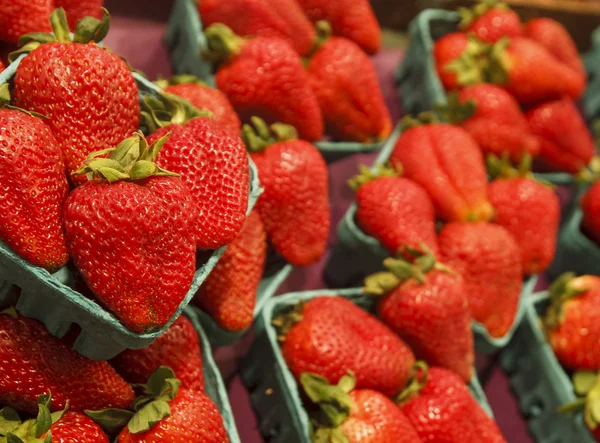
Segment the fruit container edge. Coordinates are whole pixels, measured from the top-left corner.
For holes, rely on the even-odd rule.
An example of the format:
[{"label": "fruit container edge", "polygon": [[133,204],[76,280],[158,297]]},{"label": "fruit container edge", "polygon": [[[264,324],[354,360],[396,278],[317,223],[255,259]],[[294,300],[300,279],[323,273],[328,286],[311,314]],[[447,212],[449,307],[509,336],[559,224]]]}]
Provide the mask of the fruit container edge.
[{"label": "fruit container edge", "polygon": [[600,119],[600,27],[598,27],[592,35],[592,48],[584,55],[583,59],[586,70],[588,74],[588,85],[583,97],[583,105],[585,114],[591,119]]},{"label": "fruit container edge", "polygon": [[[254,343],[242,363],[241,374],[243,382],[250,392],[252,406],[259,419],[259,432],[271,443],[310,443],[309,432],[309,418],[302,405],[297,383],[285,362],[278,343],[276,329],[270,324],[274,315],[293,306],[300,300],[307,300],[320,296],[342,296],[371,312],[375,304],[372,298],[363,294],[360,288],[336,290],[318,290],[299,292],[294,292],[279,296],[268,301],[255,324],[256,336]],[[478,379],[475,375],[468,386],[472,394],[488,415],[493,416],[492,412]]]}]

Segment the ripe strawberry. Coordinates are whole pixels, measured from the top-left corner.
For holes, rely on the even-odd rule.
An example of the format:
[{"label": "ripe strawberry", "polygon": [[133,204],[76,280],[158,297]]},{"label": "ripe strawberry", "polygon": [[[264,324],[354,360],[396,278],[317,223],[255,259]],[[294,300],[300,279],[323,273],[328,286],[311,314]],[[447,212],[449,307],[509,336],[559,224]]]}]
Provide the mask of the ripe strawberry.
[{"label": "ripe strawberry", "polygon": [[482,82],[483,77],[481,57],[483,53],[484,47],[481,43],[461,32],[456,32],[445,35],[434,43],[433,51],[438,75],[445,89],[449,91],[465,86]]},{"label": "ripe strawberry", "polygon": [[591,161],[595,152],[593,139],[581,115],[572,101],[567,99],[562,99],[541,104],[529,110],[526,115],[531,131],[540,138],[541,145],[540,158],[550,168],[575,174],[580,173]]},{"label": "ripe strawberry", "polygon": [[0,40],[16,44],[21,36],[28,33],[39,32],[50,32],[51,30],[49,19],[53,8],[53,0],[0,0]]},{"label": "ripe strawberry", "polygon": [[217,89],[211,87],[194,76],[188,75],[173,76],[169,81],[157,81],[156,84],[163,88],[165,92],[179,96],[185,99],[198,109],[205,109],[211,111],[215,120],[234,136],[239,136],[241,132],[241,123],[231,104],[225,95]]},{"label": "ripe strawberry", "polygon": [[137,350],[126,350],[110,361],[111,365],[130,383],[142,384],[146,382],[152,374],[161,366],[166,365],[173,369],[177,377],[186,389],[195,390],[204,390],[203,364],[198,336],[191,321],[183,315],[178,317],[165,333],[157,338],[154,342],[145,348]]},{"label": "ripe strawberry", "polygon": [[308,62],[307,70],[310,84],[318,100],[328,131],[335,139],[365,142],[381,141],[388,137],[392,129],[391,118],[381,91],[376,71],[368,56],[352,40],[336,37],[329,37],[331,30],[327,22],[319,22],[317,26],[320,34],[320,46]]},{"label": "ripe strawberry", "polygon": [[[83,443],[109,443],[109,439],[103,431],[101,427],[83,413],[68,411],[63,415],[61,419],[52,425],[50,429],[53,443],[70,443],[74,442]],[[45,438],[44,434],[41,438]]]},{"label": "ripe strawberry", "polygon": [[350,184],[356,191],[356,218],[359,226],[368,234],[378,239],[391,254],[395,255],[404,247],[419,248],[423,243],[437,256],[438,252],[437,238],[435,228],[435,210],[427,192],[417,183],[409,179],[398,177],[393,170],[381,166],[375,174],[365,166],[361,166],[361,174],[350,179]]},{"label": "ripe strawberry", "polygon": [[561,364],[570,370],[598,370],[600,366],[600,350],[597,345],[600,338],[600,277],[588,275],[577,277],[571,273],[567,273],[558,278],[553,284],[550,290],[550,300],[551,304],[547,311],[544,321],[547,330],[548,340]]},{"label": "ripe strawberry", "polygon": [[600,182],[597,182],[588,189],[581,201],[581,209],[583,213],[582,227],[588,237],[589,237],[599,244],[600,244]]},{"label": "ripe strawberry", "polygon": [[297,0],[298,3],[312,22],[315,23],[322,20],[329,22],[332,27],[334,35],[339,35],[355,42],[367,53],[372,54],[378,51],[381,46],[381,30],[368,0]]},{"label": "ripe strawberry", "polygon": [[[47,122],[63,150],[69,174],[80,168],[88,154],[112,147],[131,135],[138,128],[140,112],[137,87],[126,63],[113,53],[97,45],[108,31],[108,12],[93,35],[77,36],[82,43],[73,43],[69,40],[68,28],[63,9],[52,12],[57,39],[40,45],[21,61],[14,78],[14,104],[21,108],[39,113],[48,117]],[[83,179],[79,176],[75,183],[83,183]]]},{"label": "ripe strawberry", "polygon": [[92,17],[98,19],[102,19],[103,11],[102,11],[104,0],[54,0],[55,7],[61,7],[65,9],[70,30],[75,32],[78,21],[86,17]]},{"label": "ripe strawberry", "polygon": [[308,373],[303,373],[300,378],[304,390],[312,402],[320,406],[321,411],[315,415],[314,429],[315,441],[337,441],[351,443],[378,443],[382,442],[407,443],[421,443],[421,440],[407,418],[391,400],[379,392],[368,389],[354,389],[356,380],[351,372],[343,377],[337,385],[329,385],[326,379],[316,374]]},{"label": "ripe strawberry", "polygon": [[463,277],[473,318],[484,325],[491,337],[502,337],[509,331],[514,322],[518,307],[522,284],[522,267],[519,248],[511,234],[504,227],[483,222],[466,224],[450,223],[443,228],[438,238],[442,262],[454,269]]},{"label": "ripe strawberry", "polygon": [[407,389],[408,399],[401,402],[401,409],[412,424],[418,435],[423,441],[451,443],[506,443],[497,425],[485,412],[473,397],[464,383],[457,375],[447,369],[436,367],[430,367],[423,382],[413,390],[419,390],[416,395],[410,391],[412,386]]},{"label": "ripe strawberry", "polygon": [[[388,396],[396,395],[403,389],[415,361],[411,350],[407,345],[380,321],[350,301],[340,297],[317,297],[297,307],[296,311],[274,320],[274,324],[281,327],[280,334],[282,339],[281,348],[284,357],[291,371],[298,380],[303,372],[312,372],[324,377],[331,383],[337,383],[350,370],[356,375],[358,389],[371,389],[379,391]],[[289,326],[290,320],[298,322]]]},{"label": "ripe strawberry", "polygon": [[0,60],[0,74],[3,70],[4,72],[5,67],[3,63],[2,64],[2,60]]},{"label": "ripe strawberry", "polygon": [[72,191],[64,205],[64,225],[68,249],[75,265],[100,301],[114,313],[126,327],[137,333],[152,331],[166,324],[176,311],[190,287],[194,276],[196,244],[194,223],[199,217],[192,195],[181,179],[157,167],[153,162],[165,138],[148,147],[142,135],[137,134],[119,144],[109,159],[94,158],[93,153],[79,172],[86,172],[90,181]]},{"label": "ripe strawberry", "polygon": [[242,331],[251,326],[253,319],[253,314],[256,303],[256,294],[264,269],[267,252],[267,245],[265,228],[257,210],[250,213],[240,233],[229,246],[196,295],[194,299],[195,304],[209,313],[222,328],[231,331]]},{"label": "ripe strawberry", "polygon": [[[18,110],[0,109],[0,239],[27,261],[53,272],[66,264],[69,259],[62,227],[61,213],[68,192],[68,183],[64,172],[65,166],[60,146],[47,126],[39,119]],[[0,89],[7,89],[8,85],[3,85]]]},{"label": "ripe strawberry", "polygon": [[315,30],[295,0],[280,0],[273,2],[266,0],[203,0],[197,3],[205,28],[218,22],[226,25],[236,34],[246,37],[256,36],[283,39],[296,51],[302,56],[308,56],[312,50],[315,37]]},{"label": "ripe strawberry", "polygon": [[80,411],[90,408],[127,408],[134,399],[133,390],[114,370],[107,362],[88,360],[70,348],[62,341],[50,335],[40,322],[16,315],[5,313],[0,314],[0,359],[3,363],[0,367],[0,404],[34,415],[38,411],[37,398],[50,390],[54,398],[52,411],[63,409],[68,400],[71,410]]},{"label": "ripe strawberry", "polygon": [[216,72],[216,83],[219,89],[225,93],[243,121],[247,121],[252,116],[257,115],[271,123],[279,121],[295,126],[302,138],[310,141],[319,140],[323,134],[323,125],[322,116],[317,99],[309,84],[308,76],[304,70],[300,57],[286,42],[276,38],[259,37],[249,40],[240,39],[227,26],[216,24],[208,28],[205,32],[212,57],[224,59],[225,63]]},{"label": "ripe strawberry", "polygon": [[487,198],[487,176],[482,154],[474,139],[464,129],[447,124],[434,123],[425,125],[412,127],[404,131],[397,141],[390,158],[392,165],[400,163],[405,177],[418,183],[426,189],[434,204],[438,217],[447,221],[466,221],[489,220],[493,214],[493,210]]},{"label": "ripe strawberry", "polygon": [[[270,127],[276,137],[271,139],[269,130],[264,121],[254,118],[253,121],[259,133],[255,134],[250,126],[245,125],[243,129],[245,142],[252,152],[251,156],[257,167],[264,191],[257,203],[257,208],[265,227],[268,238],[277,252],[290,263],[297,266],[305,266],[318,261],[325,252],[330,225],[328,175],[327,166],[319,151],[310,143],[297,139],[294,128],[276,123]],[[307,171],[310,171],[310,179],[307,179]]]},{"label": "ripe strawberry", "polygon": [[461,30],[466,33],[472,33],[480,40],[487,43],[494,43],[503,37],[515,37],[523,35],[523,28],[519,16],[515,12],[505,5],[492,0],[493,1],[483,1],[477,5],[470,9],[466,8],[459,8],[458,10],[461,16],[461,22],[459,26]]}]

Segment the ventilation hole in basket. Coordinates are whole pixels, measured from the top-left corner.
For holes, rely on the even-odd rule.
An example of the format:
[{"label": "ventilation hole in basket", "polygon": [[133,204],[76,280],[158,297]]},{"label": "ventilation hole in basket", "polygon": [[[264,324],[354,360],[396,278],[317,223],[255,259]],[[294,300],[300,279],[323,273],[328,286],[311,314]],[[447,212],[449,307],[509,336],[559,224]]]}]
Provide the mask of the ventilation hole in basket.
[{"label": "ventilation hole in basket", "polygon": [[74,323],[73,322],[65,334],[62,339],[69,347],[72,347],[79,336],[81,332],[81,328],[78,324]]},{"label": "ventilation hole in basket", "polygon": [[196,255],[196,269],[198,269],[202,266],[206,264],[215,251],[211,250],[197,250]]},{"label": "ventilation hole in basket", "polygon": [[17,303],[21,294],[21,289],[4,281],[0,282],[0,311],[12,306],[16,306]]},{"label": "ventilation hole in basket", "polygon": [[534,399],[529,406],[525,414],[528,419],[531,418],[536,418],[542,415],[546,409],[543,400],[539,399]]}]

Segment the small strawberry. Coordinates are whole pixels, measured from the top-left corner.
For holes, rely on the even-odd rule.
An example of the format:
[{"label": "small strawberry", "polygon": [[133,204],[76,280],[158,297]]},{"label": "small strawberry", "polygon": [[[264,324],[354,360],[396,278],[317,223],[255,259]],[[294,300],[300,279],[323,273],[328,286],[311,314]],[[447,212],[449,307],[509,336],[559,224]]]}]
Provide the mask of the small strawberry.
[{"label": "small strawberry", "polygon": [[268,128],[263,120],[253,118],[257,133],[247,124],[243,129],[243,137],[251,152],[251,156],[257,167],[264,191],[257,203],[257,208],[265,227],[269,239],[276,251],[291,264],[298,266],[309,265],[319,260],[326,250],[330,221],[328,179],[328,170],[322,155],[313,145],[305,141],[296,139],[295,129],[287,125],[275,124]]},{"label": "small strawberry", "polygon": [[388,137],[392,129],[391,118],[382,93],[376,71],[369,57],[353,41],[339,37],[330,37],[331,29],[327,22],[319,22],[317,26],[319,37],[318,48],[309,60],[307,70],[310,84],[318,100],[328,131],[335,139],[365,142],[381,141]]},{"label": "small strawberry", "polygon": [[195,261],[196,241],[194,224],[199,216],[192,195],[181,179],[156,166],[153,162],[166,137],[149,146],[140,133],[119,144],[109,159],[97,158],[92,154],[78,173],[87,173],[89,181],[71,192],[64,206],[64,225],[68,249],[75,265],[99,300],[105,305],[132,331],[139,333],[155,330],[166,324],[176,311],[190,287],[195,273]]},{"label": "small strawberry", "polygon": [[404,131],[398,139],[390,158],[392,165],[401,164],[404,176],[420,184],[429,194],[434,204],[438,217],[446,221],[466,221],[489,220],[493,214],[493,209],[487,198],[487,176],[483,157],[477,143],[464,129],[447,124],[434,123],[421,125],[418,121],[407,120],[407,126],[417,124]]},{"label": "small strawberry", "polygon": [[[70,443],[74,442],[81,443],[109,443],[109,439],[100,426],[83,413],[69,411],[64,414],[61,419],[51,426],[50,431],[53,443]],[[46,437],[42,434],[41,438]]]},{"label": "small strawberry", "polygon": [[484,51],[484,47],[479,41],[460,32],[454,32],[444,36],[435,42],[433,49],[437,73],[445,89],[449,91],[465,86],[479,83],[483,81],[483,75],[481,58]]},{"label": "small strawberry", "polygon": [[259,37],[245,40],[237,36],[228,28],[221,24],[215,24],[204,31],[208,42],[210,56],[225,61],[217,71],[215,80],[219,89],[224,92],[243,121],[247,121],[251,117],[256,115],[272,123],[280,121],[296,127],[301,138],[311,141],[319,140],[323,134],[323,125],[322,116],[316,96],[310,87],[308,76],[298,55],[285,41],[277,38]]},{"label": "small strawberry", "polygon": [[423,243],[437,256],[438,248],[435,227],[435,212],[433,204],[425,189],[415,182],[406,178],[398,177],[394,170],[381,166],[376,172],[372,172],[367,166],[361,166],[361,173],[350,180],[350,186],[356,190],[356,217],[358,224],[364,232],[378,239],[382,244],[392,255],[396,255],[404,247],[419,248]]},{"label": "small strawberry", "polygon": [[495,0],[485,0],[471,8],[459,7],[458,11],[461,16],[460,29],[466,33],[472,33],[480,40],[487,43],[494,43],[503,37],[514,37],[523,35],[523,28],[519,16],[506,5]]},{"label": "small strawberry", "polygon": [[49,19],[53,8],[53,0],[0,0],[0,40],[16,44],[21,36],[28,33],[39,32],[50,32],[51,30]]},{"label": "small strawberry", "polygon": [[586,235],[600,245],[600,182],[597,182],[587,190],[581,201],[581,209],[583,214],[582,227]]},{"label": "small strawberry", "polygon": [[54,0],[55,7],[59,8],[60,7],[65,9],[70,30],[74,32],[80,19],[87,17],[92,17],[98,19],[102,19],[103,12],[102,12],[104,0]]},{"label": "small strawberry", "polygon": [[145,348],[137,350],[126,350],[110,361],[111,364],[124,379],[131,383],[142,384],[146,382],[150,376],[154,372],[161,366],[166,365],[173,369],[177,377],[181,382],[184,388],[192,390],[204,390],[203,364],[198,336],[191,321],[186,316],[182,315],[171,325],[165,333],[160,336],[151,344]]},{"label": "small strawberry", "polygon": [[472,315],[475,320],[483,324],[492,337],[503,337],[513,325],[518,308],[522,284],[522,267],[520,250],[511,234],[504,227],[484,222],[476,223],[448,223],[439,234],[440,259],[463,277]]},{"label": "small strawberry", "polygon": [[267,252],[267,242],[265,228],[258,211],[254,210],[250,214],[239,234],[227,248],[219,261],[199,290],[194,299],[195,304],[209,313],[222,328],[231,331],[243,331],[252,325],[257,292],[264,269]]},{"label": "small strawberry", "polygon": [[303,372],[312,372],[324,377],[331,383],[337,383],[350,370],[356,375],[358,389],[371,389],[379,391],[388,396],[396,395],[403,389],[415,361],[411,350],[401,339],[376,318],[350,301],[341,297],[318,297],[299,305],[290,313],[284,314],[272,321],[279,329],[282,353],[291,371],[298,380]]}]

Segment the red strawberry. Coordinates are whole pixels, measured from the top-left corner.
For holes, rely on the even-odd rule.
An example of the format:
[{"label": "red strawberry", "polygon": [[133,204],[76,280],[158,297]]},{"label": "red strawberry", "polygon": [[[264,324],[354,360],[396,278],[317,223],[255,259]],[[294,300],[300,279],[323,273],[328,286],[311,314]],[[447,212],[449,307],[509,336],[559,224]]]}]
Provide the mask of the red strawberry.
[{"label": "red strawberry", "polygon": [[563,99],[544,103],[529,110],[526,115],[532,132],[540,138],[541,144],[540,159],[550,168],[575,174],[581,172],[591,161],[595,151],[593,138],[581,115],[572,101],[567,99]]},{"label": "red strawberry", "polygon": [[[61,218],[62,207],[68,192],[68,184],[64,170],[64,159],[59,145],[49,129],[40,119],[16,110],[0,109],[0,240],[29,262],[54,272],[67,263],[68,256]],[[8,85],[4,85],[1,89],[7,89]]]},{"label": "red strawberry", "polygon": [[433,52],[435,59],[437,73],[445,89],[449,91],[465,86],[482,82],[483,80],[482,65],[480,59],[484,47],[474,39],[467,37],[463,32],[455,32],[446,35],[435,42]]},{"label": "red strawberry", "polygon": [[178,308],[190,287],[194,276],[196,243],[194,223],[199,216],[192,195],[182,180],[177,177],[163,176],[172,174],[156,167],[153,161],[165,139],[149,147],[141,134],[122,141],[108,160],[90,157],[81,171],[88,174],[90,181],[72,191],[64,205],[64,225],[69,252],[75,265],[98,298],[131,330],[138,333],[152,331],[166,324]]},{"label": "red strawberry", "polygon": [[224,25],[217,24],[208,28],[205,32],[213,56],[227,59],[216,72],[216,83],[219,89],[225,93],[244,122],[252,116],[257,115],[271,123],[279,121],[295,126],[302,138],[310,141],[319,140],[323,133],[322,116],[317,99],[309,84],[308,76],[304,70],[301,59],[285,41],[275,38],[259,37],[249,40],[241,39]]},{"label": "red strawberry", "polygon": [[377,52],[381,46],[381,30],[368,0],[297,0],[298,3],[313,23],[323,20],[329,22],[332,27],[334,35],[339,35],[355,42],[365,51],[370,54]]},{"label": "red strawberry", "polygon": [[76,411],[110,407],[127,408],[134,399],[133,390],[114,370],[106,361],[91,361],[66,346],[64,342],[50,335],[39,321],[3,312],[0,316],[0,359],[3,363],[0,367],[0,403],[32,415],[38,411],[37,398],[50,390],[54,398],[52,411],[63,409],[68,401],[71,409]]},{"label": "red strawberry", "polygon": [[447,124],[434,123],[425,125],[412,127],[404,131],[397,141],[390,158],[392,164],[400,163],[405,177],[418,183],[426,189],[434,204],[438,217],[447,221],[465,221],[488,220],[493,216],[493,210],[487,198],[487,176],[482,154],[474,139],[464,129]]},{"label": "red strawberry", "polygon": [[549,342],[561,364],[570,370],[598,370],[600,366],[600,349],[597,345],[600,339],[600,277],[588,275],[577,277],[571,273],[567,273],[558,278],[553,284],[550,290],[550,304],[544,322],[546,328]]},{"label": "red strawberry", "polygon": [[182,315],[174,322],[164,334],[160,336],[151,344],[145,348],[137,350],[126,350],[110,361],[111,365],[130,383],[142,384],[161,366],[166,365],[173,369],[177,377],[186,389],[195,390],[204,390],[203,364],[198,336],[191,321],[186,317]]},{"label": "red strawberry", "polygon": [[583,213],[582,227],[587,235],[600,245],[600,182],[597,182],[588,189],[581,201],[581,209]]},{"label": "red strawberry", "polygon": [[408,390],[409,398],[402,403],[401,408],[414,427],[422,441],[441,443],[506,443],[496,424],[485,412],[473,397],[462,380],[452,372],[443,368],[431,367],[418,389],[418,395],[411,394]]},{"label": "red strawberry", "polygon": [[329,133],[336,139],[366,142],[380,141],[388,137],[392,129],[391,118],[381,91],[376,71],[368,56],[352,41],[344,38],[328,37],[331,30],[327,22],[319,22],[317,25],[320,30],[320,39],[325,40],[310,59],[307,69],[311,86],[317,97]]},{"label": "red strawberry", "polygon": [[442,230],[438,238],[442,262],[448,265],[463,277],[473,318],[484,325],[491,337],[502,337],[509,331],[514,322],[518,307],[522,284],[522,268],[519,248],[511,234],[503,227],[483,222],[462,224],[458,223],[448,223]]},{"label": "red strawberry", "polygon": [[70,31],[75,31],[78,21],[86,17],[92,17],[97,19],[101,19],[103,14],[102,11],[104,0],[54,0],[55,7],[61,7],[65,9],[69,25]]},{"label": "red strawberry", "polygon": [[266,0],[203,0],[197,3],[205,28],[218,22],[226,25],[235,33],[241,36],[248,37],[254,36],[279,38],[284,40],[302,56],[308,56],[313,47],[315,32],[311,23],[304,15],[296,0],[280,0],[273,2]]},{"label": "red strawberry", "polygon": [[53,8],[53,0],[0,0],[0,40],[16,44],[21,36],[28,33],[39,32],[50,32],[51,30],[49,19]]},{"label": "red strawberry", "polygon": [[396,255],[402,247],[420,248],[423,243],[437,255],[438,251],[437,239],[435,229],[435,210],[427,192],[417,183],[409,179],[398,177],[393,170],[382,167],[374,173],[366,167],[361,166],[361,174],[350,180],[351,186],[356,189],[356,218],[359,225],[366,233],[378,239],[392,255]]},{"label": "red strawberry", "polygon": [[5,67],[3,63],[2,64],[2,60],[0,60],[0,74],[3,70],[4,72]]},{"label": "red strawberry", "polygon": [[458,8],[461,15],[460,29],[466,33],[472,33],[480,40],[487,43],[493,43],[504,37],[516,37],[523,34],[523,28],[519,16],[513,11],[505,5],[494,1],[483,1],[471,9],[465,8]]},{"label": "red strawberry", "polygon": [[[83,414],[78,412],[68,411],[63,415],[61,419],[52,425],[50,429],[53,443],[70,443],[74,442],[83,443],[109,443],[109,439],[103,431],[101,427],[95,423],[92,419]],[[46,437],[43,434],[41,438]]]},{"label": "red strawberry", "polygon": [[[63,150],[69,174],[78,169],[89,154],[112,147],[131,135],[138,128],[140,112],[137,87],[126,63],[113,53],[89,40],[93,38],[97,43],[105,35],[108,25],[108,13],[93,36],[79,37],[88,43],[71,43],[68,39],[68,28],[63,9],[53,12],[56,35],[60,35],[60,41],[41,44],[21,61],[14,78],[14,104],[18,107],[39,113],[48,117],[47,122]],[[83,178],[77,177],[77,183],[83,182]]]},{"label": "red strawberry", "polygon": [[197,305],[208,312],[222,328],[231,331],[242,331],[251,326],[256,302],[256,294],[263,273],[267,251],[267,245],[265,228],[257,210],[253,210],[249,215],[242,230],[229,246],[196,295],[194,300]]},{"label": "red strawberry", "polygon": [[271,140],[269,130],[263,120],[254,118],[253,121],[258,130],[258,135],[246,124],[243,129],[245,141],[252,153],[251,157],[256,164],[264,191],[257,203],[257,208],[265,227],[269,239],[277,252],[290,263],[297,266],[305,266],[318,261],[325,252],[330,224],[328,178],[327,166],[319,151],[310,143],[297,139],[294,129],[285,125],[274,124],[270,128],[277,137]]},{"label": "red strawberry", "polygon": [[388,396],[396,395],[403,389],[415,361],[412,352],[408,346],[380,321],[350,301],[340,297],[317,297],[297,307],[296,311],[274,320],[274,324],[281,325],[290,321],[298,321],[290,327],[289,324],[280,331],[282,338],[281,349],[284,357],[291,371],[298,380],[303,372],[312,372],[324,377],[331,383],[336,383],[350,370],[356,375],[358,389],[371,389],[379,391]]}]

